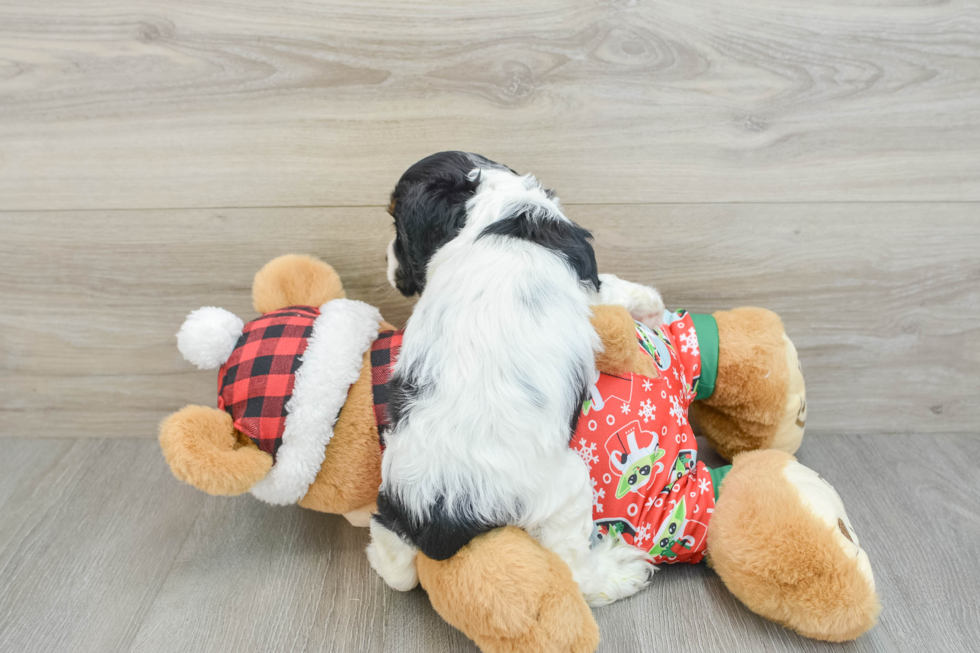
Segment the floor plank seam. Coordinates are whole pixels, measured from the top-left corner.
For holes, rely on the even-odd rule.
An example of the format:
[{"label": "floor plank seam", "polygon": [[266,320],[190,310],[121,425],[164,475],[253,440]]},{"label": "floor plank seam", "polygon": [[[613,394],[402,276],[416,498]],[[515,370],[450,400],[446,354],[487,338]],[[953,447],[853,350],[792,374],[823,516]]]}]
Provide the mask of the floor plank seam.
[{"label": "floor plank seam", "polygon": [[200,520],[206,504],[206,500],[201,502],[196,514],[185,534],[179,547],[177,547],[174,555],[169,564],[166,572],[162,575],[160,580],[153,592],[152,596],[147,602],[147,608],[145,613],[139,623],[134,627],[132,635],[127,644],[125,649],[120,649],[132,653],[138,636],[149,618],[153,612],[153,608],[164,586],[169,578],[176,563]]},{"label": "floor plank seam", "polygon": [[[592,202],[562,202],[562,207],[620,207],[663,206],[723,206],[756,205],[779,206],[820,205],[830,206],[837,205],[882,205],[893,204],[916,205],[967,205],[980,204],[980,198],[967,200],[957,199],[908,200],[900,199],[860,200],[753,200],[686,201]],[[202,211],[287,210],[329,209],[387,209],[387,204],[336,204],[290,205],[201,206],[137,207],[115,207],[49,208],[0,208],[0,214],[71,213],[141,212],[158,211]]]}]

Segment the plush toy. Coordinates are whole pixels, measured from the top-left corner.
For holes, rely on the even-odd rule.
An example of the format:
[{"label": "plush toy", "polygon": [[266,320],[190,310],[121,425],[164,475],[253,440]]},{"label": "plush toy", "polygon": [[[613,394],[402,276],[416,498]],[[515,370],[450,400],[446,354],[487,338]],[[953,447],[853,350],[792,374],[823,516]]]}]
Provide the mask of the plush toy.
[{"label": "plush toy", "polygon": [[384,322],[376,308],[346,298],[339,277],[329,265],[311,257],[292,255],[274,259],[255,275],[252,306],[263,316],[247,324],[221,308],[205,307],[190,314],[177,335],[178,347],[187,360],[206,370],[219,368],[218,407],[188,406],[162,421],[159,439],[163,452],[175,476],[210,494],[231,496],[249,492],[273,505],[295,503],[317,511],[340,514],[359,527],[368,525],[380,483],[380,451],[372,385],[371,347],[381,332],[394,332],[394,327]]},{"label": "plush toy", "polygon": [[[760,309],[738,309],[709,316],[667,312],[663,326],[651,329],[633,321],[623,307],[596,306],[593,323],[605,346],[595,362],[603,373],[585,401],[572,444],[590,468],[594,489],[595,541],[613,537],[648,551],[655,562],[696,562],[705,556],[731,591],[753,611],[808,636],[837,642],[856,637],[874,624],[878,608],[870,566],[834,489],[791,456],[802,440],[806,413],[805,390],[796,352],[776,314]],[[188,406],[162,422],[159,442],[176,477],[214,495],[250,493],[265,501],[345,515],[354,525],[367,525],[379,490],[388,379],[398,352],[400,334],[372,306],[346,299],[338,276],[327,264],[306,256],[284,256],[270,262],[254,277],[253,305],[262,316],[246,324],[231,313],[210,306],[191,313],[178,333],[178,346],[186,359],[204,369],[219,368],[218,408]],[[478,537],[447,561],[433,561],[419,553],[416,564],[420,581],[438,612],[486,651],[592,651],[598,643],[598,628],[566,564],[519,529],[507,526]],[[734,464],[711,470],[699,461],[688,411],[710,443]]]},{"label": "plush toy", "polygon": [[[712,316],[666,313],[663,327],[650,330],[634,322],[622,308],[596,306],[594,323],[606,347],[596,364],[603,373],[585,402],[572,443],[591,470],[596,540],[612,534],[649,552],[655,563],[698,562],[703,556],[734,595],[753,611],[811,638],[833,641],[853,640],[875,624],[879,608],[870,563],[834,489],[815,472],[798,463],[791,455],[801,443],[806,417],[805,387],[796,352],[776,314],[752,307],[718,312]],[[416,565],[421,583],[440,615],[473,639],[484,652],[548,651],[557,653],[594,651],[599,632],[591,618],[581,622],[581,600],[568,568],[521,530],[507,527],[478,537],[447,561],[434,561],[419,553]],[[697,446],[686,418],[698,420],[701,434],[733,464],[712,470],[697,460]]]}]

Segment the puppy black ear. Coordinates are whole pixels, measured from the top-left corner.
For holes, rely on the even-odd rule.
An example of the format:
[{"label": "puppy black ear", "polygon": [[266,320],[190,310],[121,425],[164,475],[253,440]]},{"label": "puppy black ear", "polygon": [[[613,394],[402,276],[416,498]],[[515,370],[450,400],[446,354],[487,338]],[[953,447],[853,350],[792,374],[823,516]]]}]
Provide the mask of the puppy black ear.
[{"label": "puppy black ear", "polygon": [[466,222],[466,203],[475,193],[480,181],[479,175],[472,174],[477,165],[465,152],[441,152],[421,160],[405,172],[393,191],[390,207],[395,218],[397,233],[395,252],[399,265],[396,275],[396,284],[401,292],[409,296],[423,291],[426,281],[426,268],[430,259],[439,248],[458,234]]},{"label": "puppy black ear", "polygon": [[594,251],[591,243],[592,235],[588,230],[568,220],[534,216],[533,210],[524,210],[510,217],[498,221],[485,228],[479,237],[490,236],[503,236],[527,240],[552,250],[562,255],[581,281],[592,286],[595,291],[599,290],[600,285]]},{"label": "puppy black ear", "polygon": [[398,265],[395,271],[395,286],[404,296],[409,297],[421,293],[425,282],[425,264],[427,260],[420,264],[416,259],[410,248],[406,248],[404,243],[408,240],[400,234],[395,239],[393,249]]}]

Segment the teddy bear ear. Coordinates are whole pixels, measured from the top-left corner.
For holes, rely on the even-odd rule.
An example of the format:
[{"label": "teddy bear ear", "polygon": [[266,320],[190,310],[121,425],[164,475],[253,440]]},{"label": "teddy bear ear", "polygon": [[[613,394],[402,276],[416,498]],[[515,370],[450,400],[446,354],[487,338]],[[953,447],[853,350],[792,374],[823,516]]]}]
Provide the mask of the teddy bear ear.
[{"label": "teddy bear ear", "polygon": [[291,254],[278,257],[269,262],[255,275],[253,283],[253,306],[261,315],[291,306],[297,305],[319,307],[332,300],[346,297],[339,275],[330,265],[312,256]]},{"label": "teddy bear ear", "polygon": [[176,335],[178,348],[185,359],[202,370],[216,369],[226,362],[234,350],[237,342],[242,335],[244,324],[240,318],[227,310],[215,307],[203,307],[190,313]]}]

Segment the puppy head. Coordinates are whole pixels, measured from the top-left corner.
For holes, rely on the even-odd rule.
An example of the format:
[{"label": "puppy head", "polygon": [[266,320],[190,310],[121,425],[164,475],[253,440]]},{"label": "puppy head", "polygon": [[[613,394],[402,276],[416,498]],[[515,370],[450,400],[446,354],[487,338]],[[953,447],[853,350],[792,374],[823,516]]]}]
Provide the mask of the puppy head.
[{"label": "puppy head", "polygon": [[395,220],[396,236],[388,245],[388,281],[406,297],[421,293],[426,283],[426,267],[433,254],[443,245],[457,235],[466,223],[466,204],[474,195],[480,183],[479,173],[481,169],[508,169],[480,155],[457,151],[447,151],[431,155],[414,164],[403,174],[392,193],[388,210]]},{"label": "puppy head", "polygon": [[511,169],[477,154],[449,150],[429,156],[415,164],[404,173],[392,193],[389,212],[395,220],[396,236],[389,244],[387,254],[389,283],[407,297],[421,292],[426,284],[427,269],[434,254],[467,227],[479,238],[492,236],[529,241],[560,254],[583,283],[598,291],[599,282],[590,233],[565,217],[553,192],[543,188],[532,175],[521,176]]}]

